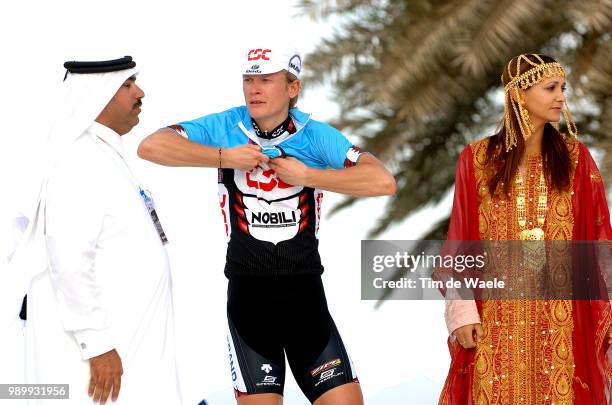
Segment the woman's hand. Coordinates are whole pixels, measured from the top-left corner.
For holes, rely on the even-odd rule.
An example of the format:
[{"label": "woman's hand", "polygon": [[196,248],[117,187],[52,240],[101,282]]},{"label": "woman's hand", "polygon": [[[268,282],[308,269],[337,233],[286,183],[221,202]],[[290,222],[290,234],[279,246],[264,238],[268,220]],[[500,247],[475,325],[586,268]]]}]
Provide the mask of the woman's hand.
[{"label": "woman's hand", "polygon": [[480,323],[475,323],[477,324],[472,324],[463,326],[456,329],[452,334],[457,339],[461,346],[467,349],[476,347],[476,342],[481,342],[484,336],[484,332]]}]

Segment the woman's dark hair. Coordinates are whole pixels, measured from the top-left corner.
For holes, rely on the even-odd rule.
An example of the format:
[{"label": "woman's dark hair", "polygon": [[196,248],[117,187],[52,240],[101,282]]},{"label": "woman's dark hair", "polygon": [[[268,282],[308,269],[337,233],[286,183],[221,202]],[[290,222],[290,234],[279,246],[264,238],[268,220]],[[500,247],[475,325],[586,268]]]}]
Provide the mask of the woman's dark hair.
[{"label": "woman's dark hair", "polygon": [[[501,192],[506,195],[510,194],[511,187],[520,162],[525,150],[525,141],[520,133],[516,134],[517,145],[509,151],[506,151],[505,144],[506,129],[502,119],[501,129],[494,135],[489,138],[486,164],[494,168],[493,174],[489,179],[488,184],[490,195],[496,194],[499,183],[503,186]],[[547,184],[558,190],[569,190],[571,164],[569,152],[565,143],[563,135],[549,123],[545,123],[542,144],[542,152],[543,168]],[[519,128],[518,119],[515,113],[515,108],[507,108],[514,128]],[[520,70],[521,74],[534,67],[525,61],[521,61]],[[501,79],[504,86],[512,80],[505,68]],[[554,58],[544,55],[539,55],[546,63],[557,62]],[[512,66],[516,66],[518,56],[509,61]],[[533,55],[526,56],[535,63],[540,63]],[[516,110],[518,110],[518,100],[509,99],[509,103],[517,103]]]}]

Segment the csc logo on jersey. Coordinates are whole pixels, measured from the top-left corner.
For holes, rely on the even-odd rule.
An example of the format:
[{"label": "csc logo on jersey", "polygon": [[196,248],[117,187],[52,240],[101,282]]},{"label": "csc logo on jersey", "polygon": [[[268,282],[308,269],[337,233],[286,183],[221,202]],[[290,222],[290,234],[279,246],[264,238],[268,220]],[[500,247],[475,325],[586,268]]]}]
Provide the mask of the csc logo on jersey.
[{"label": "csc logo on jersey", "polygon": [[253,49],[248,52],[248,60],[250,61],[262,59],[263,60],[269,60],[269,57],[266,55],[272,51],[269,49],[264,49],[266,50],[259,48],[261,49]]},{"label": "csc logo on jersey", "polygon": [[234,172],[234,180],[237,187],[244,195],[255,195],[263,198],[267,201],[273,201],[293,196],[300,192],[304,186],[296,186],[283,182],[271,168],[263,163],[251,172],[247,172],[236,170]]},{"label": "csc logo on jersey", "polygon": [[272,191],[277,186],[282,189],[293,187],[293,185],[284,182],[279,178],[276,175],[274,171],[270,169],[271,170],[266,170],[261,173],[260,180],[253,180],[249,172],[246,172],[246,177],[247,185],[252,188],[259,189],[268,192]]}]

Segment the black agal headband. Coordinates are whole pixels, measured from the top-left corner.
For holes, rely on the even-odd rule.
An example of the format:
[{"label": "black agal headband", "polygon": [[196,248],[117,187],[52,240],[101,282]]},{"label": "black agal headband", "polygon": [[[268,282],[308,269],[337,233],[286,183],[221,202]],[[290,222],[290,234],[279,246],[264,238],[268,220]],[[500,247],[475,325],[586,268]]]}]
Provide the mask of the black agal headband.
[{"label": "black agal headband", "polygon": [[103,61],[66,61],[63,66],[67,69],[64,79],[64,81],[69,73],[79,74],[98,73],[102,73],[111,72],[129,69],[135,67],[136,65],[131,56],[125,56],[122,58]]}]

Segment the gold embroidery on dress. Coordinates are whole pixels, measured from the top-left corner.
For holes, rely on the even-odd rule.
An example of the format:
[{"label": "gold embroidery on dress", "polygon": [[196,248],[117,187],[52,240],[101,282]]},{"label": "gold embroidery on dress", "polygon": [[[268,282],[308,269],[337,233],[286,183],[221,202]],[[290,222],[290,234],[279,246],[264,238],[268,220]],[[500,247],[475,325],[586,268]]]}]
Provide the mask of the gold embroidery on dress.
[{"label": "gold embroidery on dress", "polygon": [[592,171],[590,175],[591,181],[595,183],[598,183],[602,181],[601,173],[598,171]]},{"label": "gold embroidery on dress", "polygon": [[[568,300],[520,300],[499,299],[495,300],[484,300],[481,317],[484,334],[483,342],[476,345],[473,396],[477,405],[502,404],[571,404],[573,400],[574,367],[572,345],[572,303]],[[481,239],[491,241],[518,240],[521,230],[518,224],[516,204],[516,191],[513,184],[511,198],[489,195],[488,180],[491,174],[485,164],[488,139],[472,144],[479,209],[479,227]],[[548,193],[548,209],[544,226],[545,240],[572,240],[573,220],[571,191],[561,192],[550,187]],[[526,177],[527,217],[532,223],[536,222],[538,180],[543,169],[540,156],[529,159]],[[550,256],[560,258],[549,262],[552,274],[552,289],[563,290],[570,287],[568,255],[551,252]],[[493,256],[487,259],[510,263],[515,253],[506,247],[497,249],[492,241]],[[576,141],[566,140],[572,163],[577,161],[579,149]],[[505,280],[512,285],[515,281],[528,289],[532,287],[528,278],[523,281],[519,274],[516,280]],[[563,244],[554,244],[553,249],[565,249]],[[573,180],[574,165],[570,178]]]}]

